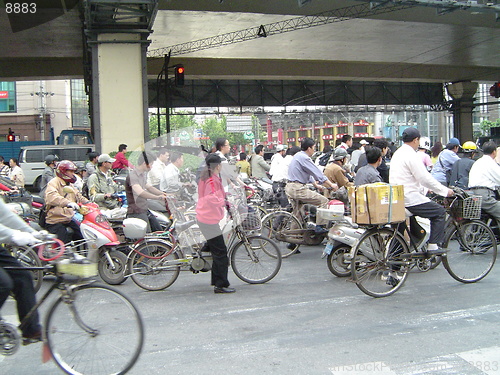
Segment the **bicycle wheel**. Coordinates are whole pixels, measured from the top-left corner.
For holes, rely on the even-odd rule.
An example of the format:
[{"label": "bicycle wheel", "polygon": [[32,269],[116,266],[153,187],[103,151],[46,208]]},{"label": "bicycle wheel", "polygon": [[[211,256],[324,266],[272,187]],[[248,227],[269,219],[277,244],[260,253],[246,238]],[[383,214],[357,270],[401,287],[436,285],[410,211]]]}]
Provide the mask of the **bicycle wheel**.
[{"label": "bicycle wheel", "polygon": [[57,299],[49,310],[44,327],[48,346],[53,359],[62,370],[69,374],[124,374],[132,367],[137,360],[142,348],[144,332],[142,319],[137,309],[129,299],[117,291],[106,286],[96,285],[84,285],[72,289],[68,298],[64,295]]},{"label": "bicycle wheel", "polygon": [[174,283],[180,272],[180,266],[177,260],[180,258],[178,253],[173,251],[170,245],[162,242],[144,242],[137,247],[132,254],[129,261],[129,269],[131,273],[131,277],[135,284],[146,290],[157,291],[165,289]]},{"label": "bicycle wheel", "polygon": [[291,236],[285,232],[290,230],[301,229],[302,227],[299,220],[295,216],[288,212],[284,211],[276,211],[265,216],[262,220],[262,228],[261,233],[262,235],[271,239],[275,242],[283,258],[288,257],[296,252],[299,248],[301,244],[294,244],[283,241],[286,236]]},{"label": "bicycle wheel", "polygon": [[465,283],[472,283],[480,280],[486,276],[492,269],[496,259],[497,253],[497,244],[495,236],[491,229],[484,223],[478,220],[474,220],[460,224],[450,231],[445,241],[448,251],[442,258],[443,264],[450,275],[456,280]]},{"label": "bicycle wheel", "polygon": [[260,284],[268,281],[275,277],[281,268],[282,258],[281,254],[275,243],[266,237],[258,236],[248,236],[246,239],[235,244],[230,251],[230,258],[231,266],[237,277],[246,282],[252,284]]},{"label": "bicycle wheel", "polygon": [[[35,251],[30,248],[21,246],[12,246],[10,249],[13,255],[23,266],[28,267],[42,267],[42,263]],[[43,270],[31,270],[30,272],[32,277],[35,293],[40,289],[43,282]]]},{"label": "bicycle wheel", "polygon": [[351,247],[344,244],[340,244],[333,248],[331,253],[327,256],[327,266],[331,273],[338,277],[348,277],[351,273],[350,266],[350,262],[346,262],[344,255],[350,253]]},{"label": "bicycle wheel", "polygon": [[367,232],[361,237],[353,252],[353,259],[351,260],[352,276],[358,288],[366,294],[375,297],[386,297],[396,292],[404,283],[407,277],[409,266],[408,258],[409,250],[406,241],[397,233],[389,229],[384,228],[382,229],[374,229]]}]

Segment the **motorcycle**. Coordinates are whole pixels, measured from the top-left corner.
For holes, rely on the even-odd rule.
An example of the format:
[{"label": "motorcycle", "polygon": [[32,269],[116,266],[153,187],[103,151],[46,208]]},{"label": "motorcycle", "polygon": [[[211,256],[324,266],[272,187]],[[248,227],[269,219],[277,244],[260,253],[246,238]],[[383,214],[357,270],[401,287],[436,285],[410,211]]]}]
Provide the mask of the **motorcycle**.
[{"label": "motorcycle", "polygon": [[[327,257],[327,266],[331,273],[338,277],[348,277],[351,273],[350,267],[352,256],[352,250],[361,236],[364,234],[366,229],[353,222],[351,217],[346,216],[341,220],[336,222],[330,229],[328,233],[328,241],[323,251],[322,258]],[[416,216],[409,216],[409,231],[411,238],[411,251],[425,251],[430,232],[430,223],[429,219]],[[430,259],[419,259],[417,263],[417,268],[423,272],[433,269],[439,265],[441,261],[441,257],[434,257]],[[372,249],[363,249],[363,253],[369,257],[372,253]]]}]

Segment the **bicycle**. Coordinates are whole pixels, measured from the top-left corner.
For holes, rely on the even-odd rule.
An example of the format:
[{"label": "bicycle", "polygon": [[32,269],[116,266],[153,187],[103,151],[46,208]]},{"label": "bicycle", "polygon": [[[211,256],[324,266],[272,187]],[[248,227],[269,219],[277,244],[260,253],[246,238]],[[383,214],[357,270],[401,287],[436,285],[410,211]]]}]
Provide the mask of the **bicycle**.
[{"label": "bicycle", "polygon": [[[380,225],[369,227],[353,248],[348,258],[351,264],[352,279],[361,291],[368,295],[375,297],[385,297],[393,294],[402,287],[407,278],[409,271],[423,262],[433,263],[436,256],[430,256],[425,252],[411,252],[410,247],[415,245],[407,229],[400,222],[391,227]],[[455,280],[465,283],[474,283],[484,278],[490,272],[494,265],[497,253],[497,243],[494,233],[485,223],[479,220],[481,209],[481,196],[468,196],[463,190],[455,189],[456,195],[443,201],[447,212],[449,216],[445,225],[445,239],[443,245],[447,252],[441,256],[442,262],[447,271]],[[410,239],[409,243],[401,234],[406,232]]]},{"label": "bicycle", "polygon": [[287,258],[299,250],[300,245],[308,245],[312,246],[321,244],[327,236],[328,230],[318,234],[315,230],[316,224],[317,207],[313,205],[291,197],[288,197],[293,208],[293,212],[282,209],[272,212],[265,216],[262,220],[262,233],[277,242],[283,258]]},{"label": "bicycle", "polygon": [[[135,305],[123,294],[107,286],[96,284],[92,278],[98,274],[97,265],[79,256],[56,240],[52,240],[37,246],[40,259],[51,263],[42,267],[22,267],[28,272],[34,270],[49,270],[54,273],[55,278],[50,287],[20,324],[21,329],[33,314],[48,298],[56,290],[60,290],[60,295],[49,307],[43,326],[44,361],[52,358],[63,371],[69,374],[125,374],[136,362],[142,349],[144,337],[144,329],[142,319]],[[16,327],[4,321],[0,321],[0,349],[3,355],[13,355],[20,346],[21,340]],[[18,267],[5,267],[5,269],[21,269]]]},{"label": "bicycle", "polygon": [[[207,272],[211,269],[212,260],[211,255],[204,246],[205,239],[196,224],[196,220],[188,220],[184,212],[176,206],[175,201],[170,198],[168,205],[174,217],[174,221],[172,225],[166,232],[156,233],[135,244],[129,256],[129,265],[130,275],[135,284],[146,290],[154,291],[163,290],[172,285],[179,276],[181,269],[189,270],[194,273]],[[250,284],[259,284],[267,282],[274,278],[280,270],[282,261],[281,253],[273,241],[268,238],[251,233],[260,228],[260,219],[255,212],[243,219],[237,208],[241,200],[237,200],[236,204],[228,208],[229,219],[226,223],[223,232],[226,236],[225,240],[228,245],[228,255],[231,267],[238,278]]]}]

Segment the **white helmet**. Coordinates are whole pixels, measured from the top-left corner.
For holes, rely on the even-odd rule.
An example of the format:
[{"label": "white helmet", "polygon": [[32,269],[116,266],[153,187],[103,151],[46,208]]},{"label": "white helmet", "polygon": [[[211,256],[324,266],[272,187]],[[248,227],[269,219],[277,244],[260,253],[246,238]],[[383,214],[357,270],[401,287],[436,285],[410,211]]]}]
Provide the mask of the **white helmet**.
[{"label": "white helmet", "polygon": [[427,150],[429,150],[431,149],[430,142],[430,138],[428,137],[420,137],[419,146],[419,148]]}]

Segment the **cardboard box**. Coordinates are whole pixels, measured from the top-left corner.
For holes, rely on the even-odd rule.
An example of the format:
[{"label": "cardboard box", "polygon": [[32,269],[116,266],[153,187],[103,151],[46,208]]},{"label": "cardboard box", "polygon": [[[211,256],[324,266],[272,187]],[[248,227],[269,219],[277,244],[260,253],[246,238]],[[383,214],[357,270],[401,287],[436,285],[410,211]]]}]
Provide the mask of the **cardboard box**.
[{"label": "cardboard box", "polygon": [[376,183],[349,188],[349,196],[353,221],[359,224],[383,224],[388,223],[405,221],[404,190],[403,185],[393,185],[381,183]]}]

